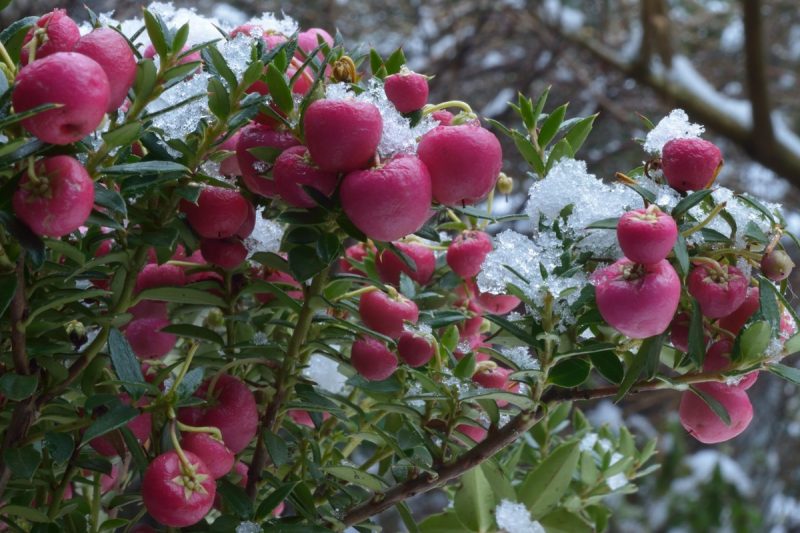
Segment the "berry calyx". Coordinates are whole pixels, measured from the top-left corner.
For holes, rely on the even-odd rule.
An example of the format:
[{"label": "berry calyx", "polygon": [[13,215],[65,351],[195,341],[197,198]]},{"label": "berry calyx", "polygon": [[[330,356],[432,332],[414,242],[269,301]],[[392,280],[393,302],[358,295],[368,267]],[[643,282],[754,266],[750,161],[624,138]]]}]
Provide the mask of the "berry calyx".
[{"label": "berry calyx", "polygon": [[174,527],[184,527],[192,525],[203,519],[212,507],[216,490],[216,484],[207,466],[198,456],[188,451],[183,451],[187,464],[183,463],[176,450],[171,450],[156,457],[145,470],[142,480],[142,493],[144,504],[148,512],[155,520],[164,525]]},{"label": "berry calyx", "polygon": [[24,66],[29,64],[32,49],[35,45],[33,52],[36,59],[41,59],[57,52],[64,52],[71,51],[81,36],[77,24],[69,17],[65,9],[56,9],[40,17],[34,25],[29,29],[24,38],[20,54],[20,63]]},{"label": "berry calyx", "polygon": [[693,267],[687,278],[688,291],[700,304],[703,315],[709,318],[719,318],[727,316],[740,307],[745,300],[749,281],[739,269],[734,266],[704,263]]}]

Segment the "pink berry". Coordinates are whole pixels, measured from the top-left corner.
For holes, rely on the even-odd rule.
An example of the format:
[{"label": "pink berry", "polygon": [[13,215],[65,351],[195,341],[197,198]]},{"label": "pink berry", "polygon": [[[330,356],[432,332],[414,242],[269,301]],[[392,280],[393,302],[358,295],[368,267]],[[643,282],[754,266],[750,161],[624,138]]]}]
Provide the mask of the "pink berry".
[{"label": "pink berry", "polygon": [[748,287],[744,302],[738,308],[728,315],[721,318],[719,322],[720,327],[736,335],[740,332],[744,325],[749,319],[760,307],[760,292],[758,287]]},{"label": "pink berry", "polygon": [[275,130],[268,126],[260,124],[252,124],[242,129],[236,148],[236,155],[243,180],[248,189],[254,193],[266,197],[275,197],[277,193],[274,181],[268,174],[272,167],[271,163],[258,158],[259,150],[281,152],[300,143],[290,132]]},{"label": "pink berry", "polygon": [[685,313],[678,313],[670,324],[670,340],[673,346],[682,352],[688,352],[689,335],[689,331],[691,320],[689,316]]},{"label": "pink berry", "polygon": [[247,249],[241,240],[235,237],[223,239],[201,239],[201,251],[204,258],[210,263],[227,270],[235,269],[243,263],[247,257]]},{"label": "pink berry", "polygon": [[84,167],[74,158],[62,155],[44,158],[38,161],[34,168],[43,190],[30,182],[27,173],[22,178],[12,198],[12,205],[17,216],[37,235],[55,237],[66,235],[79,228],[86,221],[92,210],[94,202],[94,184]]},{"label": "pink berry", "polygon": [[137,276],[135,289],[137,293],[150,288],[163,287],[174,287],[186,285],[186,277],[183,268],[175,265],[167,264],[157,265],[159,264],[151,263],[144,266],[142,270]]},{"label": "pink berry", "polygon": [[451,112],[445,110],[441,110],[432,113],[431,117],[438,122],[443,126],[450,126],[452,122],[455,117]]},{"label": "pink berry", "polygon": [[303,146],[295,146],[287,149],[280,154],[274,163],[273,174],[275,187],[280,197],[290,205],[295,207],[312,208],[318,204],[302,189],[303,185],[314,188],[323,195],[329,197],[334,191],[338,183],[338,173],[323,171],[314,165],[310,158],[307,148]]},{"label": "pink berry", "polygon": [[215,479],[225,476],[233,467],[235,461],[235,457],[233,453],[223,442],[217,440],[208,433],[198,432],[184,432],[182,435],[181,446],[186,451],[192,452],[202,460],[208,468],[211,475]]},{"label": "pink berry", "polygon": [[789,277],[795,265],[790,256],[783,250],[776,249],[769,253],[764,255],[760,265],[762,273],[768,278],[773,281],[779,282]]},{"label": "pink berry", "polygon": [[656,205],[652,205],[645,209],[638,209],[625,213],[620,219],[617,228],[617,239],[625,257],[636,263],[649,264],[656,263],[666,258],[669,254],[677,240],[678,230],[675,220],[669,215],[661,211]]},{"label": "pink berry", "polygon": [[[727,339],[723,339],[712,344],[707,351],[703,367],[703,370],[707,372],[721,372],[729,369],[731,365],[730,355],[733,351],[733,342]],[[743,390],[747,390],[754,384],[758,377],[758,371],[754,371],[743,376],[741,381],[733,387]]]},{"label": "pink berry", "polygon": [[723,163],[722,155],[718,147],[709,141],[697,138],[682,138],[671,140],[665,144],[662,150],[661,165],[664,176],[671,187],[680,192],[695,191],[707,188],[713,183]]},{"label": "pink berry", "polygon": [[494,367],[496,368],[483,370],[475,373],[472,378],[474,382],[485,388],[500,389],[504,389],[508,381],[508,377],[511,373],[511,370],[499,367]]},{"label": "pink berry", "polygon": [[200,237],[219,239],[234,236],[249,216],[249,202],[236,190],[218,187],[207,187],[201,191],[196,204],[185,201],[181,201],[181,209],[187,216],[187,220]]},{"label": "pink berry", "polygon": [[161,318],[142,318],[131,321],[125,330],[125,335],[135,354],[141,359],[159,359],[163,357],[173,349],[177,341],[177,337],[173,334],[160,332],[160,330],[170,325],[169,320]]},{"label": "pink berry", "polygon": [[[200,51],[196,51],[184,56],[176,63],[180,65],[189,63],[200,62],[202,61],[202,57]],[[154,58],[157,54],[155,49],[153,45],[149,44],[146,48],[142,54],[144,58],[149,59]],[[181,55],[190,49],[188,46],[184,46],[181,51]]]},{"label": "pink berry", "polygon": [[469,317],[462,322],[458,324],[459,331],[462,336],[472,336],[478,334],[483,323],[482,308],[475,300],[469,300],[466,304],[466,311]]},{"label": "pink berry", "polygon": [[381,281],[395,286],[399,286],[400,274],[404,273],[419,284],[424,285],[430,281],[436,268],[436,260],[433,251],[423,244],[395,242],[395,246],[409,258],[416,268],[414,271],[396,254],[392,250],[387,250],[377,253],[375,259],[375,265]]},{"label": "pink berry", "polygon": [[106,109],[109,113],[115,111],[121,106],[134,82],[136,75],[137,61],[126,39],[119,33],[109,28],[99,28],[80,38],[75,46],[74,51],[89,57],[97,62],[107,75],[110,91],[109,103]]},{"label": "pink berry", "polygon": [[[308,411],[300,409],[290,409],[287,413],[290,417],[296,424],[305,426],[315,430],[315,424]],[[330,418],[330,414],[326,412],[322,413],[323,420],[326,420]]]},{"label": "pink berry", "polygon": [[57,52],[27,66],[19,72],[12,94],[12,102],[16,112],[23,112],[44,104],[61,104],[61,107],[39,113],[22,121],[24,128],[39,139],[52,144],[64,145],[79,141],[91,133],[99,126],[109,105],[110,93],[109,81],[102,67],[94,60],[84,55],[72,52]]},{"label": "pink berry", "polygon": [[500,315],[504,315],[509,313],[519,306],[521,300],[515,296],[502,294],[480,293],[477,296],[477,301],[483,309],[493,314]]},{"label": "pink berry", "polygon": [[361,376],[370,381],[381,381],[390,377],[396,370],[398,363],[397,357],[380,341],[371,337],[361,337],[352,344],[351,353],[351,363],[354,368]]},{"label": "pink berry", "polygon": [[145,318],[160,318],[166,320],[168,315],[166,302],[163,302],[151,300],[142,300],[133,307],[129,308],[127,312],[132,314],[134,319]]},{"label": "pink berry", "polygon": [[703,383],[695,386],[715,399],[727,410],[731,420],[731,424],[727,426],[703,399],[691,391],[683,393],[679,409],[681,424],[695,438],[702,443],[711,444],[727,441],[742,433],[749,425],[753,417],[753,409],[746,392],[717,383]]},{"label": "pink berry", "polygon": [[[286,81],[292,83],[291,90],[293,94],[302,96],[306,95],[313,85],[314,79],[313,74],[305,68],[300,75],[291,82],[297,72],[297,67],[290,65],[287,70],[285,75]],[[257,93],[263,95],[270,95],[270,89],[266,82],[258,80],[245,90],[248,93]],[[253,119],[258,123],[272,127],[277,127],[281,122],[266,113],[260,113]],[[286,115],[275,102],[271,102],[268,104],[275,113],[285,117]]]},{"label": "pink berry", "polygon": [[[119,456],[120,452],[117,448],[126,449],[126,446],[119,433],[115,432],[100,436],[90,440],[89,445],[98,453],[106,457],[114,457]],[[145,442],[149,438],[152,429],[151,414],[148,412],[140,414],[126,424],[127,428],[131,431],[136,439],[141,443]],[[119,397],[122,403],[128,405],[131,403],[131,398],[123,392]],[[140,406],[145,403],[140,401]]]},{"label": "pink berry", "polygon": [[258,410],[253,394],[245,383],[231,375],[222,375],[217,381],[210,401],[213,406],[207,409],[201,420],[201,425],[218,427],[222,434],[223,440],[231,451],[238,453],[245,449],[255,436],[258,424]]},{"label": "pink berry", "polygon": [[738,268],[727,265],[720,265],[719,271],[707,265],[700,264],[693,267],[687,278],[687,286],[689,293],[699,302],[703,315],[709,318],[720,318],[729,315],[742,305],[746,298],[749,281]]},{"label": "pink berry", "polygon": [[387,97],[394,105],[397,110],[401,113],[409,113],[422,108],[427,102],[429,92],[428,85],[428,81],[426,76],[410,71],[404,68],[401,72],[386,77],[384,81],[384,89]]},{"label": "pink berry", "polygon": [[161,524],[172,527],[184,527],[192,525],[203,519],[212,507],[216,490],[216,484],[206,464],[192,452],[183,451],[194,472],[187,472],[175,450],[171,450],[160,455],[153,460],[144,472],[141,489],[144,504],[149,514]]},{"label": "pink berry", "polygon": [[592,281],[595,286],[597,305],[604,320],[610,325],[629,337],[637,339],[642,339],[663,333],[667,329],[678,306],[681,290],[680,279],[671,264],[665,260],[649,265],[636,264],[624,258],[605,268],[595,271],[592,275]]},{"label": "pink berry", "polygon": [[359,305],[359,313],[364,324],[371,329],[395,339],[403,332],[405,322],[416,323],[418,319],[418,307],[414,302],[399,294],[393,297],[379,290],[375,290],[361,295]]},{"label": "pink berry", "polygon": [[493,247],[491,238],[486,232],[475,230],[470,230],[460,233],[447,248],[446,259],[447,263],[456,274],[465,279],[474,277],[480,272],[481,266],[484,260]]},{"label": "pink berry", "polygon": [[[372,162],[382,134],[382,119],[378,108],[371,103],[352,100],[317,100],[307,107],[303,120],[306,143],[312,159],[320,169],[333,172],[350,172],[364,168]],[[425,201],[424,192],[420,203]]]},{"label": "pink berry", "polygon": [[234,236],[240,239],[245,239],[251,235],[255,227],[256,219],[256,213],[255,209],[249,201],[247,204],[247,213],[245,219],[242,224],[236,232]]},{"label": "pink berry", "polygon": [[483,352],[477,351],[481,348],[488,347],[488,344],[484,342],[485,339],[479,334],[469,336],[461,335],[457,346],[453,353],[454,357],[458,360],[471,353],[474,353],[476,362],[487,361],[491,358],[489,355]]},{"label": "pink berry", "polygon": [[502,151],[500,143],[492,133],[482,127],[473,125],[461,125],[457,126],[439,126],[425,135],[418,146],[418,155],[428,168],[432,183],[433,198],[439,203],[450,206],[474,203],[482,199],[492,190],[499,175],[502,165]]},{"label": "pink berry", "polygon": [[21,65],[25,66],[29,63],[30,43],[35,31],[42,29],[46,31],[44,42],[40,36],[37,40],[38,47],[35,51],[35,59],[38,60],[55,53],[71,51],[80,37],[80,31],[76,23],[69,17],[64,9],[56,9],[40,17],[33,27],[29,29],[23,40],[23,44],[20,55]]},{"label": "pink berry", "polygon": [[477,443],[482,442],[486,437],[488,433],[486,429],[479,427],[467,424],[460,424],[456,426],[455,430],[460,433],[468,437]]},{"label": "pink berry", "polygon": [[403,331],[399,337],[397,345],[397,350],[400,357],[405,363],[412,367],[418,367],[426,364],[433,357],[435,348],[431,341],[425,337],[409,331]]},{"label": "pink berry", "polygon": [[358,243],[348,247],[345,251],[345,257],[339,259],[340,270],[344,273],[366,276],[364,272],[352,266],[346,259],[351,259],[357,262],[363,262],[370,252],[374,253],[374,247],[370,250],[367,249],[367,245],[364,243]]},{"label": "pink berry", "polygon": [[232,176],[241,176],[241,171],[236,153],[236,148],[242,131],[237,131],[218,146],[218,151],[233,152],[221,162],[219,170],[222,175],[231,177]]},{"label": "pink berry", "polygon": [[430,177],[424,164],[415,156],[404,155],[396,156],[377,168],[355,171],[346,175],[340,188],[340,196],[343,209],[354,225],[372,239],[383,241],[390,241],[398,239],[419,230],[430,216],[431,184]]},{"label": "pink berry", "polygon": [[[275,270],[266,269],[257,276],[265,281],[279,285],[292,298],[299,300],[303,300],[303,293],[300,289],[300,284],[288,273]],[[265,292],[256,294],[256,298],[263,304],[267,304],[275,299],[275,295],[271,293]],[[291,289],[296,288],[295,291]]]},{"label": "pink berry", "polygon": [[[332,37],[326,30],[319,28],[311,28],[298,34],[298,47],[308,55],[319,46],[319,41],[318,36],[322,38],[324,42],[328,44],[329,47],[333,47],[334,43],[334,39]],[[317,57],[321,60],[325,59],[322,52],[318,52]]]}]

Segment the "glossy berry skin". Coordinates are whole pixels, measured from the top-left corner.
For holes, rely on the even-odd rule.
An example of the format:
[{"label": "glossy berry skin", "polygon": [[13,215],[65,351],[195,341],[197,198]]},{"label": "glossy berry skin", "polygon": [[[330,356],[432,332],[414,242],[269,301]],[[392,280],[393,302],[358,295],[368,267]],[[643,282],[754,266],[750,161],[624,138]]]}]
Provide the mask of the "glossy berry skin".
[{"label": "glossy berry skin", "polygon": [[94,184],[84,167],[74,158],[67,156],[54,156],[41,159],[34,166],[36,175],[41,179],[47,178],[47,190],[42,194],[31,185],[27,172],[22,178],[12,198],[12,205],[17,216],[35,233],[40,236],[59,237],[69,234],[82,226],[92,211],[94,200]]},{"label": "glossy berry skin", "polygon": [[166,264],[159,265],[155,263],[151,263],[144,266],[142,270],[137,276],[135,290],[137,293],[150,288],[163,287],[174,287],[186,285],[186,277],[183,268],[176,265]]},{"label": "glossy berry skin", "polygon": [[439,203],[449,206],[457,206],[474,203],[482,199],[492,190],[499,175],[502,165],[502,150],[499,142],[493,134],[480,126],[470,125],[439,126],[425,135],[418,146],[418,155],[428,168],[431,177],[433,198]]},{"label": "glossy berry skin", "polygon": [[61,107],[42,112],[23,120],[22,125],[29,132],[41,140],[53,144],[64,145],[79,141],[94,131],[100,124],[109,105],[110,89],[108,78],[100,65],[92,59],[84,55],[72,52],[57,52],[27,66],[18,73],[12,94],[12,102],[16,112],[23,112],[44,104],[61,104]]},{"label": "glossy berry skin", "polygon": [[320,169],[332,172],[350,172],[365,168],[372,162],[381,137],[382,129],[382,119],[378,108],[371,103],[352,100],[317,100],[307,107],[303,120],[306,144],[312,159]]},{"label": "glossy berry skin", "polygon": [[233,270],[242,264],[247,257],[247,249],[241,240],[235,237],[224,239],[201,239],[201,251],[204,258],[210,263],[227,270]]},{"label": "glossy berry skin", "polygon": [[737,436],[747,428],[753,417],[753,409],[746,392],[740,389],[728,387],[719,383],[703,383],[695,386],[714,398],[726,408],[731,420],[731,425],[726,425],[701,398],[691,391],[684,392],[680,403],[679,412],[681,423],[686,430],[699,441],[706,444],[714,444],[729,440]]},{"label": "glossy berry skin", "polygon": [[351,363],[354,368],[361,376],[370,381],[381,381],[390,377],[395,371],[398,365],[397,357],[379,340],[369,337],[363,337],[356,340],[351,347]]},{"label": "glossy berry skin", "polygon": [[249,150],[263,148],[283,151],[300,143],[290,132],[275,130],[269,126],[260,124],[252,124],[242,129],[236,148],[236,155],[243,180],[248,189],[254,193],[266,197],[276,197],[277,193],[274,180],[268,174],[272,167],[271,163],[259,159]]},{"label": "glossy berry skin", "polygon": [[[319,41],[318,36],[322,38],[324,42],[328,44],[328,46],[333,47],[334,43],[334,39],[326,30],[319,28],[309,28],[309,29],[298,34],[298,47],[307,54],[309,54],[319,46]],[[320,60],[325,58],[322,52],[318,52],[317,56]]]},{"label": "glossy berry skin", "polygon": [[105,72],[109,82],[110,96],[106,111],[110,113],[117,110],[121,106],[134,82],[136,75],[137,62],[133,53],[125,38],[119,33],[109,28],[98,28],[80,38],[74,47],[74,51],[89,57],[97,62]]},{"label": "glossy berry skin", "polygon": [[340,197],[343,209],[355,226],[370,238],[381,241],[392,241],[418,231],[430,216],[431,180],[425,165],[414,155],[396,156],[377,168],[351,172],[344,177],[340,190]]},{"label": "glossy berry skin", "polygon": [[479,293],[477,296],[477,301],[483,309],[493,314],[504,315],[509,313],[519,306],[521,300],[515,296],[502,294],[498,295],[487,293]]},{"label": "glossy berry skin", "polygon": [[161,332],[160,330],[170,325],[170,321],[163,318],[142,318],[131,321],[125,329],[125,335],[135,354],[141,359],[158,359],[162,358],[170,352],[177,342],[177,337],[173,334]]},{"label": "glossy berry skin", "polygon": [[181,209],[186,215],[189,223],[198,235],[205,238],[220,239],[233,236],[237,233],[247,219],[251,208],[248,201],[236,190],[218,187],[207,187],[201,191],[196,204],[185,201],[181,201]]},{"label": "glossy berry skin", "polygon": [[71,51],[80,37],[80,31],[76,23],[69,17],[65,9],[56,9],[40,17],[33,27],[29,29],[23,40],[23,44],[20,54],[20,62],[23,67],[29,63],[30,43],[36,30],[41,29],[46,29],[46,42],[42,43],[40,38],[35,53],[35,59],[38,60],[55,53]]},{"label": "glossy berry skin", "polygon": [[[728,339],[723,339],[711,345],[707,351],[703,366],[704,372],[721,372],[731,368],[731,361],[730,356],[733,351],[733,342]],[[739,383],[730,387],[744,390],[748,390],[756,381],[758,377],[758,370],[744,375]]]},{"label": "glossy berry skin", "polygon": [[446,255],[446,259],[447,263],[456,274],[465,279],[475,277],[480,271],[481,265],[486,257],[493,247],[491,238],[486,232],[475,230],[467,230],[456,236],[448,247]]},{"label": "glossy berry skin", "polygon": [[746,322],[760,307],[760,291],[758,287],[748,287],[744,302],[735,310],[727,316],[721,318],[719,322],[720,327],[736,335],[740,332]]},{"label": "glossy berry skin", "polygon": [[246,384],[237,378],[229,375],[222,375],[218,380],[213,391],[212,407],[208,408],[202,417],[199,425],[217,427],[221,431],[224,442],[232,452],[238,453],[245,449],[252,440],[256,433],[258,422],[258,412],[254,396]]},{"label": "glossy berry skin", "polygon": [[662,150],[661,165],[664,176],[671,187],[679,192],[696,191],[708,188],[714,181],[723,163],[722,155],[718,147],[709,141],[697,138],[672,139],[665,144]]},{"label": "glossy berry skin", "polygon": [[[141,490],[145,507],[150,515],[161,524],[172,527],[185,527],[195,524],[204,518],[213,505],[216,488],[216,484],[206,464],[192,452],[183,451],[194,470],[194,475],[185,472],[176,450],[171,450],[160,455],[153,460],[144,472]],[[186,484],[194,487],[187,490]]]},{"label": "glossy berry skin", "polygon": [[182,434],[181,446],[185,450],[193,453],[197,456],[205,463],[214,479],[217,479],[226,475],[233,467],[235,461],[235,457],[233,453],[223,442],[217,440],[207,433],[201,432],[186,432]]},{"label": "glossy berry skin", "polygon": [[512,371],[499,367],[494,367],[496,368],[477,372],[473,375],[472,380],[476,383],[485,388],[500,389],[504,389],[508,381],[508,377]]},{"label": "glossy berry skin", "polygon": [[315,207],[317,203],[303,190],[302,185],[314,188],[326,197],[330,197],[338,183],[338,173],[322,171],[313,164],[306,148],[302,146],[295,146],[287,149],[279,155],[274,164],[273,172],[274,182],[278,195],[292,207],[310,208]]},{"label": "glossy berry skin", "polygon": [[398,294],[394,298],[379,290],[375,290],[361,295],[359,305],[359,313],[364,324],[371,329],[395,339],[399,337],[403,331],[404,323],[409,322],[413,324],[417,322],[419,313],[417,305],[412,301]]},{"label": "glossy berry skin", "polygon": [[795,265],[790,257],[785,251],[776,249],[770,253],[763,256],[760,266],[763,274],[772,281],[779,282],[789,277]]},{"label": "glossy berry skin", "polygon": [[681,290],[680,279],[671,264],[665,260],[649,265],[636,264],[624,258],[605,268],[595,271],[591,277],[595,290],[598,308],[604,320],[610,325],[629,337],[636,339],[642,339],[663,333],[669,326],[678,306]]},{"label": "glossy berry skin", "polygon": [[387,97],[394,105],[397,110],[401,113],[409,113],[420,109],[427,103],[429,91],[427,77],[422,75],[405,69],[398,73],[387,76],[384,80],[384,89]]},{"label": "glossy berry skin", "polygon": [[398,338],[397,349],[399,357],[408,365],[412,367],[419,367],[425,365],[433,357],[435,348],[432,342],[425,337],[409,331],[403,331]]},{"label": "glossy berry skin", "polygon": [[385,250],[377,253],[375,259],[375,267],[382,282],[399,287],[400,274],[404,273],[422,286],[430,282],[436,267],[435,255],[431,249],[421,244],[396,242],[395,246],[409,258],[416,267],[414,271],[396,254],[390,250]]},{"label": "glossy berry skin", "polygon": [[654,204],[647,208],[630,211],[621,216],[617,228],[617,237],[620,247],[627,258],[636,263],[649,264],[657,263],[668,256],[677,240],[678,230],[675,220],[669,215],[663,212]]},{"label": "glossy berry skin", "polygon": [[742,305],[746,298],[749,281],[738,268],[728,265],[721,265],[721,273],[717,273],[710,267],[706,265],[695,265],[687,277],[687,285],[689,293],[697,300],[700,305],[703,315],[711,319],[724,317],[732,313]]}]

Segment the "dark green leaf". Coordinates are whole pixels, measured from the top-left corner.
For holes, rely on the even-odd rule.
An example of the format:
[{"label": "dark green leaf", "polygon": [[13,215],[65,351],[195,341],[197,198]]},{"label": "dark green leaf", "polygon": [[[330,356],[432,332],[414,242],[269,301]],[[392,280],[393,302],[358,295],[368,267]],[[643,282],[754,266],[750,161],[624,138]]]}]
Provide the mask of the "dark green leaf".
[{"label": "dark green leaf", "polygon": [[95,192],[95,204],[106,208],[127,218],[127,207],[125,202],[119,193],[104,186],[96,182],[94,186]]},{"label": "dark green leaf", "polygon": [[35,375],[23,375],[8,371],[0,377],[0,394],[13,401],[20,401],[29,398],[35,392],[38,385],[38,377]]},{"label": "dark green leaf", "polygon": [[691,386],[690,390],[706,403],[709,407],[727,426],[731,426],[731,420],[727,410],[715,397],[707,393],[699,387]]},{"label": "dark green leaf", "polygon": [[713,192],[710,188],[693,192],[678,202],[671,212],[671,216],[676,219],[679,218],[693,207],[701,202]]},{"label": "dark green leaf", "polygon": [[706,340],[705,327],[703,321],[703,317],[699,302],[692,297],[692,312],[690,317],[690,321],[688,337],[689,349],[689,355],[691,359],[698,368],[701,368],[705,359],[706,349]]},{"label": "dark green leaf", "polygon": [[558,503],[566,492],[569,486],[580,455],[579,442],[567,442],[554,449],[536,468],[527,475],[517,491],[520,502],[524,503],[535,520],[541,517]]},{"label": "dark green leaf", "polygon": [[676,242],[673,248],[682,276],[688,274],[690,266],[687,246],[685,238],[679,232],[677,238]]},{"label": "dark green leaf", "polygon": [[400,47],[387,58],[384,64],[386,70],[389,75],[398,73],[401,70],[402,66],[406,64],[406,59],[402,50]]},{"label": "dark green leaf", "polygon": [[611,217],[604,219],[598,220],[586,226],[586,229],[605,229],[616,230],[617,226],[619,222],[619,217]]},{"label": "dark green leaf", "polygon": [[109,353],[115,373],[121,382],[123,386],[134,398],[138,398],[143,392],[143,388],[137,385],[145,382],[144,378],[141,372],[141,364],[124,335],[117,328],[112,328],[109,334],[108,343]]},{"label": "dark green leaf", "polygon": [[107,175],[130,176],[161,175],[162,174],[187,174],[191,171],[186,167],[178,163],[170,161],[145,161],[141,162],[116,165],[101,169],[103,174]]},{"label": "dark green leaf", "polygon": [[459,520],[455,512],[451,511],[445,513],[433,515],[425,518],[419,525],[421,533],[464,533],[466,527]]},{"label": "dark green leaf", "polygon": [[225,345],[224,339],[217,333],[208,328],[189,324],[173,324],[161,329],[161,332],[174,334],[182,337],[203,340],[222,346]]},{"label": "dark green leaf", "polygon": [[7,231],[19,242],[26,251],[32,266],[36,269],[40,268],[44,262],[45,254],[45,247],[41,238],[35,234],[21,221],[15,217],[3,211],[0,211],[0,222],[5,226]]},{"label": "dark green leaf", "polygon": [[155,300],[168,302],[185,304],[204,305],[218,307],[226,307],[225,301],[220,297],[203,290],[186,287],[160,287],[158,288],[146,289],[139,294],[139,300]]},{"label": "dark green leaf", "polygon": [[759,288],[760,312],[763,317],[770,325],[774,331],[778,331],[780,320],[780,311],[778,307],[774,292],[774,286],[766,277],[758,276]]},{"label": "dark green leaf", "polygon": [[574,154],[570,145],[565,139],[562,139],[553,147],[548,157],[545,171],[549,172],[555,164],[561,159],[574,157]]},{"label": "dark green leaf", "polygon": [[38,468],[41,461],[41,457],[40,452],[35,449],[33,445],[21,447],[14,447],[6,449],[3,454],[4,461],[16,478],[30,480],[33,476]]},{"label": "dark green leaf", "polygon": [[292,493],[298,482],[293,482],[284,484],[278,487],[272,492],[262,501],[257,510],[255,516],[256,520],[263,520],[287,498]]},{"label": "dark green leaf", "polygon": [[589,354],[592,364],[604,378],[615,384],[620,384],[624,376],[624,368],[619,358],[613,350],[605,350],[605,351]]},{"label": "dark green leaf", "polygon": [[497,504],[492,488],[485,476],[480,466],[472,468],[460,477],[461,487],[456,491],[453,502],[455,511],[460,521],[472,531],[488,531],[493,522],[492,512]]},{"label": "dark green leaf", "polygon": [[88,442],[94,438],[105,434],[120,428],[140,414],[139,410],[129,405],[117,404],[117,405],[94,421],[88,428],[83,436],[83,441]]},{"label": "dark green leaf", "polygon": [[2,317],[13,298],[16,291],[17,283],[17,279],[15,275],[11,274],[12,275],[0,276],[0,318]]},{"label": "dark green leaf", "polygon": [[544,121],[540,129],[538,137],[538,144],[543,150],[555,136],[565,116],[568,104],[564,104],[554,110]]},{"label": "dark green leaf", "polygon": [[331,466],[323,468],[324,471],[333,476],[344,481],[368,488],[374,491],[380,491],[386,489],[386,483],[379,477],[350,466]]},{"label": "dark green leaf", "polygon": [[290,457],[288,448],[285,443],[284,439],[267,430],[264,430],[263,435],[265,444],[271,460],[275,466],[280,467],[288,463]]},{"label": "dark green leaf", "polygon": [[61,464],[65,463],[73,453],[75,444],[71,435],[64,433],[46,432],[44,438],[44,442],[52,458],[56,463]]},{"label": "dark green leaf", "polygon": [[62,107],[64,104],[43,104],[27,110],[23,112],[11,114],[0,120],[0,129],[3,129],[9,126],[43,112],[53,109]]},{"label": "dark green leaf", "polygon": [[578,121],[570,127],[564,138],[570,145],[574,153],[577,153],[590,133],[594,122],[598,115],[594,114]]},{"label": "dark green leaf", "polygon": [[294,278],[299,282],[303,282],[311,278],[323,270],[327,265],[320,261],[315,249],[309,246],[296,246],[289,251],[288,256],[289,268]]},{"label": "dark green leaf", "polygon": [[535,408],[535,403],[527,396],[515,393],[501,391],[498,389],[481,389],[461,394],[459,398],[463,401],[477,401],[483,399],[504,401],[517,406],[525,410],[529,410]]},{"label": "dark green leaf", "polygon": [[323,233],[320,237],[316,244],[317,255],[324,264],[328,265],[336,261],[343,252],[341,239],[334,233]]},{"label": "dark green leaf", "polygon": [[562,387],[576,387],[586,381],[591,371],[591,364],[586,360],[579,358],[570,358],[557,363],[550,371],[548,377],[549,381],[555,385]]},{"label": "dark green leaf", "polygon": [[7,505],[0,508],[0,511],[3,516],[15,516],[34,523],[47,523],[51,522],[50,518],[44,512],[28,506],[14,505]]},{"label": "dark green leaf", "polygon": [[767,370],[780,377],[797,385],[800,385],[800,369],[777,363],[776,363],[765,366]]},{"label": "dark green leaf", "polygon": [[643,372],[649,379],[656,371],[664,338],[664,333],[644,340],[627,371],[616,395],[614,401],[619,401],[631,388],[639,379]]},{"label": "dark green leaf", "polygon": [[475,354],[472,352],[460,358],[462,359],[456,364],[453,370],[453,375],[461,379],[467,379],[472,377],[475,372],[476,365]]},{"label": "dark green leaf", "polygon": [[231,110],[230,101],[230,97],[223,83],[218,78],[210,77],[208,83],[208,96],[209,108],[214,115],[224,121],[230,114]]},{"label": "dark green leaf", "polygon": [[107,132],[102,135],[104,142],[111,148],[129,145],[138,139],[142,132],[142,124],[138,122],[131,122],[133,123],[124,124],[112,130]]},{"label": "dark green leaf", "polygon": [[750,325],[742,332],[739,340],[740,344],[740,360],[744,363],[750,363],[761,359],[770,342],[772,335],[772,329],[768,323],[764,321],[757,321]]},{"label": "dark green leaf", "polygon": [[541,156],[529,139],[516,130],[510,131],[510,133],[517,149],[523,157],[538,175],[543,176],[546,172],[544,163]]},{"label": "dark green leaf", "polygon": [[157,54],[161,57],[162,61],[166,58],[170,50],[168,43],[168,38],[169,32],[165,23],[158,14],[154,14],[147,10],[144,10],[144,20],[148,35]]},{"label": "dark green leaf", "polygon": [[269,88],[269,94],[273,100],[284,113],[288,113],[292,111],[294,107],[291,90],[282,72],[276,68],[274,64],[270,63],[267,67],[266,76],[267,84]]},{"label": "dark green leaf", "polygon": [[217,481],[217,491],[221,496],[227,510],[239,518],[245,520],[251,517],[253,513],[252,503],[250,499],[242,488],[223,478]]}]

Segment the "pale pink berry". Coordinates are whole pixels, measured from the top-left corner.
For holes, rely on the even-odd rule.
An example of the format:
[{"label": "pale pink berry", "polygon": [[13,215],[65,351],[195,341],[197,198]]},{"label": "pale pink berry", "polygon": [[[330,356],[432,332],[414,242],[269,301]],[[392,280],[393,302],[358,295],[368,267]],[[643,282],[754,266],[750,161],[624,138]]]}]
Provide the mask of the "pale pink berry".
[{"label": "pale pink berry", "polygon": [[714,181],[723,163],[722,155],[718,147],[709,141],[697,138],[681,138],[671,140],[665,144],[662,150],[661,165],[664,176],[671,187],[680,192],[695,191],[708,188]]},{"label": "pale pink berry", "polygon": [[384,343],[371,337],[361,337],[352,344],[351,351],[351,363],[354,368],[361,376],[370,381],[381,381],[390,377],[395,371],[398,365],[397,357],[390,351]]},{"label": "pale pink berry", "polygon": [[721,264],[718,269],[708,265],[702,264],[694,266],[687,277],[687,287],[690,294],[697,300],[700,305],[703,315],[709,318],[720,318],[729,315],[742,305],[746,299],[749,280],[737,267]]},{"label": "pale pink berry", "polygon": [[669,215],[661,211],[654,203],[647,208],[630,211],[621,216],[617,228],[617,237],[620,247],[627,258],[636,263],[649,264],[656,263],[667,257],[677,241],[678,229],[675,220]]},{"label": "pale pink berry", "polygon": [[681,423],[686,430],[699,441],[706,444],[720,443],[731,439],[739,435],[748,427],[753,417],[753,409],[746,392],[740,389],[728,387],[719,383],[703,383],[695,386],[715,399],[726,409],[731,420],[731,425],[726,425],[718,415],[710,408],[706,402],[692,391],[683,393],[679,409]]}]

